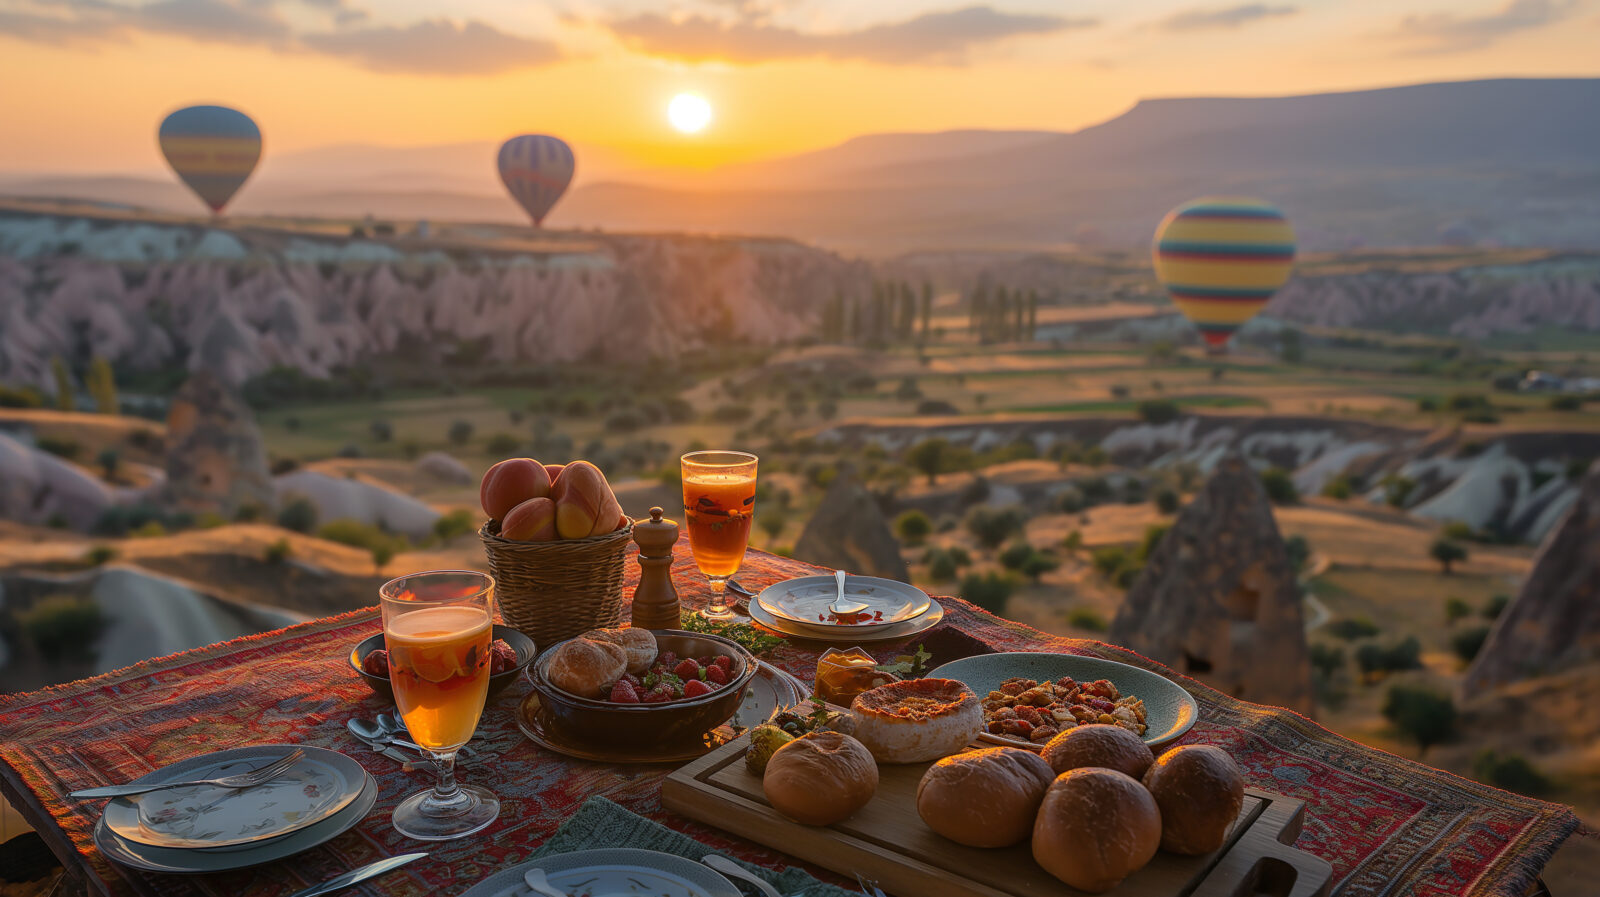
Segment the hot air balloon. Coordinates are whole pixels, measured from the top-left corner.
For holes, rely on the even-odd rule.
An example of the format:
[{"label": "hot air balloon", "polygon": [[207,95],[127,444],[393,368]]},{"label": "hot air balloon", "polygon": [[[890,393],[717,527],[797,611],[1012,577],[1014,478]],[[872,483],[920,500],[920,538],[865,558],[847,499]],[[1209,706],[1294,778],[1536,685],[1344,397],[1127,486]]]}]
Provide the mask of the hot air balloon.
[{"label": "hot air balloon", "polygon": [[573,152],[565,142],[557,138],[544,135],[521,135],[504,142],[497,157],[499,174],[507,189],[538,226],[564,192],[572,179],[575,163]]},{"label": "hot air balloon", "polygon": [[231,108],[207,105],[187,107],[174,112],[164,119],[159,128],[159,142],[165,158],[179,177],[214,212],[218,215],[254,170],[261,153],[262,138],[258,126],[246,115]]},{"label": "hot air balloon", "polygon": [[1155,233],[1152,250],[1155,272],[1180,312],[1191,321],[1214,351],[1220,351],[1234,332],[1257,313],[1290,277],[1295,251],[1294,233],[1283,213],[1270,203],[1257,199],[1233,197],[1203,197],[1181,205],[1166,215]]}]

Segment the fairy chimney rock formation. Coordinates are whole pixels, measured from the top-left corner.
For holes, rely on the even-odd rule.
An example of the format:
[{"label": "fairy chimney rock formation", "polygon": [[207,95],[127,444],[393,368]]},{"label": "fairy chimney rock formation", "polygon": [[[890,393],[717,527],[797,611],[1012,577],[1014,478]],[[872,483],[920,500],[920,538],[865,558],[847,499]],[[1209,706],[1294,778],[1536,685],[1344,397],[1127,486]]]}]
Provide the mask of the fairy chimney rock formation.
[{"label": "fairy chimney rock formation", "polygon": [[1110,629],[1110,639],[1243,700],[1286,707],[1310,716],[1313,709],[1312,677],[1302,611],[1300,588],[1259,476],[1237,453],[1224,456],[1202,490],[1187,505],[1154,550],[1122,604]]},{"label": "fairy chimney rock formation", "polygon": [[841,470],[829,487],[817,510],[808,522],[794,548],[795,558],[861,575],[874,576],[910,582],[909,570],[900,553],[900,548],[874,498],[861,484],[852,470],[847,467]]},{"label": "fairy chimney rock formation", "polygon": [[1514,601],[1501,613],[1484,645],[1466,673],[1461,687],[1464,697],[1529,677],[1554,673],[1600,658],[1600,462],[1596,462],[1583,477],[1576,502],[1544,541],[1534,558],[1532,571]]},{"label": "fairy chimney rock formation", "polygon": [[230,518],[247,505],[269,510],[274,504],[274,492],[261,435],[245,402],[209,370],[195,372],[180,388],[169,408],[166,499],[174,508],[193,513],[213,512]]}]

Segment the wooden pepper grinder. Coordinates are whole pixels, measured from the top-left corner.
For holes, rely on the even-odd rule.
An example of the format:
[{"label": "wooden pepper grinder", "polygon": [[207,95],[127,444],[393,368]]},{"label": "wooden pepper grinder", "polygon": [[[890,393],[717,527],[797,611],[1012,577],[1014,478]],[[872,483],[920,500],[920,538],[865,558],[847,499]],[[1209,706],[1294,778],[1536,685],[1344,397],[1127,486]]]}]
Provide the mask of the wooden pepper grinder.
[{"label": "wooden pepper grinder", "polygon": [[679,597],[670,576],[674,545],[679,539],[679,525],[675,521],[663,518],[663,508],[653,507],[649,521],[634,523],[632,538],[639,545],[638,560],[641,567],[639,582],[633,596],[631,622],[632,627],[648,629],[678,629],[681,625]]}]

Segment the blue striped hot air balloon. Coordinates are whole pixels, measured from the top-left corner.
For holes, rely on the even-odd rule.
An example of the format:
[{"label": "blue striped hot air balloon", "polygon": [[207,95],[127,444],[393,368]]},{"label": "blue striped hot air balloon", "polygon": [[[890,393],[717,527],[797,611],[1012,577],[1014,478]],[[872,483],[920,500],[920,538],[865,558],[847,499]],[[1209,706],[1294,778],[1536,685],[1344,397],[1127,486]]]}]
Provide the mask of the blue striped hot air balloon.
[{"label": "blue striped hot air balloon", "polygon": [[247,115],[227,107],[206,105],[183,108],[170,114],[161,123],[158,134],[161,149],[168,163],[179,177],[214,213],[219,214],[254,170],[261,153],[262,139],[260,130]]},{"label": "blue striped hot air balloon", "polygon": [[1155,271],[1179,311],[1192,321],[1212,349],[1221,349],[1236,330],[1260,311],[1291,275],[1296,248],[1294,232],[1282,212],[1266,201],[1235,197],[1204,197],[1181,205],[1166,215],[1156,231],[1152,248]]},{"label": "blue striped hot air balloon", "polygon": [[507,189],[538,226],[567,188],[573,176],[575,165],[574,153],[565,142],[557,138],[544,135],[521,135],[505,142],[498,153],[498,171]]}]

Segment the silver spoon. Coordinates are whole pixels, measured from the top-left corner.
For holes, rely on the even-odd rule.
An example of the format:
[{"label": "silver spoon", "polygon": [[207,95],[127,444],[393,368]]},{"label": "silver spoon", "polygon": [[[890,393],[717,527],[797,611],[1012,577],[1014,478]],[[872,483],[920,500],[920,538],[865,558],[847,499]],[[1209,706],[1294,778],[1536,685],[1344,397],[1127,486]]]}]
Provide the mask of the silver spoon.
[{"label": "silver spoon", "polygon": [[549,884],[545,872],[541,869],[536,867],[525,870],[524,879],[527,886],[537,894],[546,897],[570,897],[566,893],[558,890]]},{"label": "silver spoon", "polygon": [[[389,739],[394,743],[413,748],[421,751],[421,748],[401,738],[409,738],[410,734],[404,723],[390,713],[384,712],[377,715],[376,724]],[[457,750],[457,755],[463,759],[473,759],[478,755],[465,745]]]},{"label": "silver spoon", "polygon": [[782,897],[779,891],[762,879],[730,860],[720,855],[711,854],[702,858],[701,862],[719,873],[748,883],[754,886],[766,897]]},{"label": "silver spoon", "polygon": [[835,577],[837,592],[835,600],[828,606],[828,610],[835,615],[848,615],[857,613],[868,608],[869,604],[852,601],[847,601],[845,597],[845,585],[848,575],[843,569],[835,571]]}]

